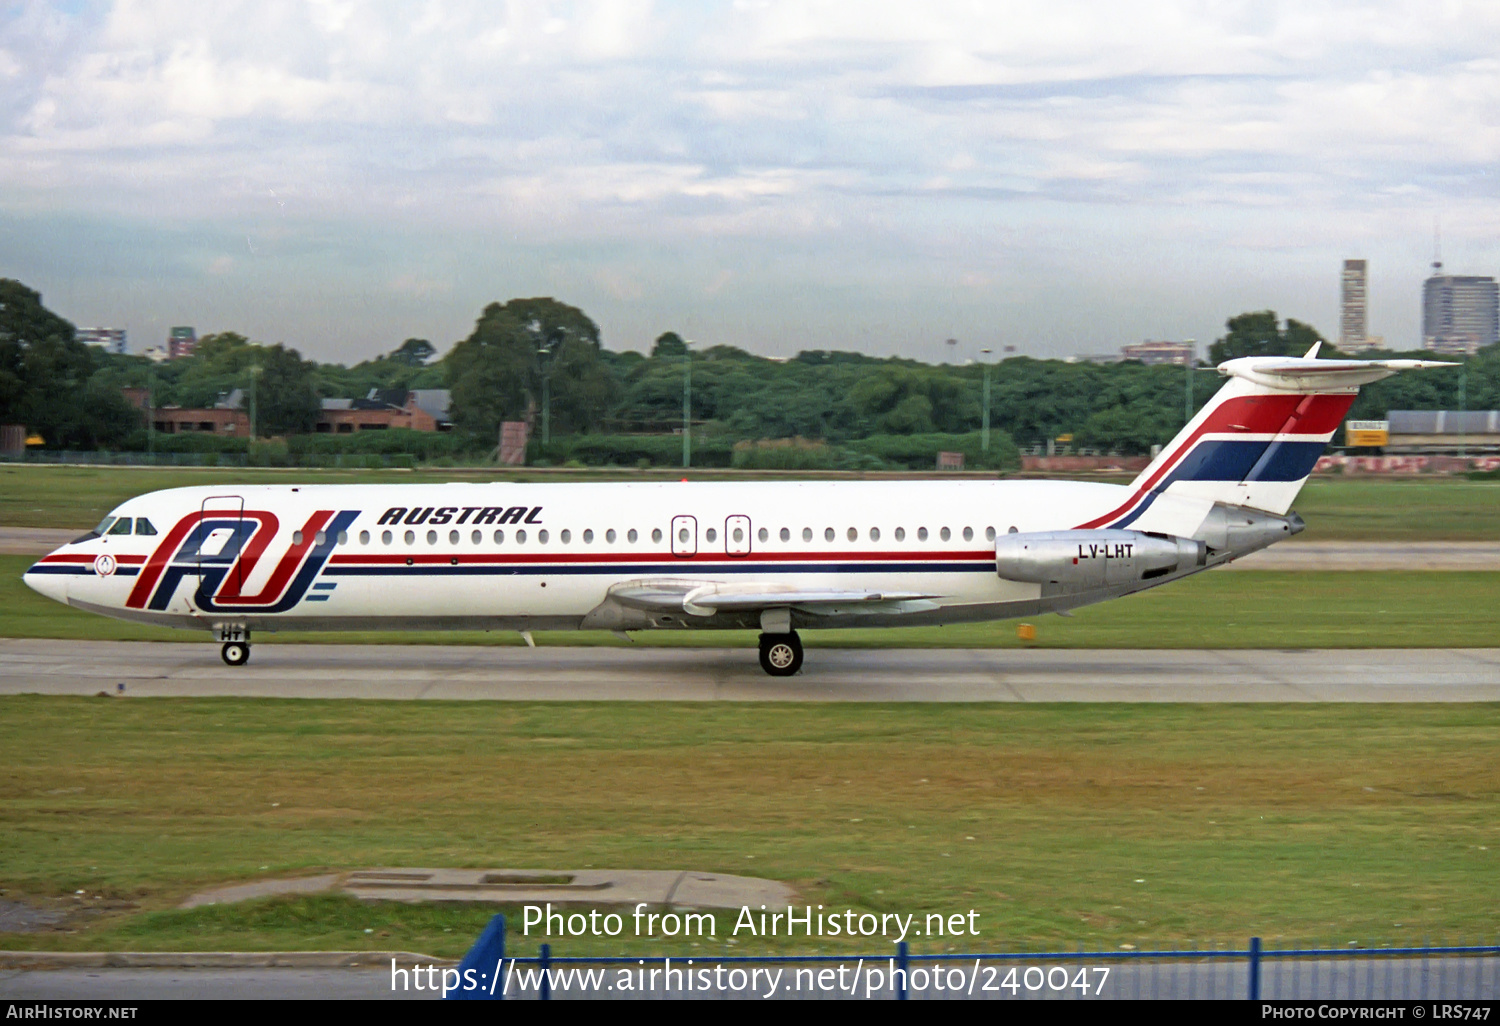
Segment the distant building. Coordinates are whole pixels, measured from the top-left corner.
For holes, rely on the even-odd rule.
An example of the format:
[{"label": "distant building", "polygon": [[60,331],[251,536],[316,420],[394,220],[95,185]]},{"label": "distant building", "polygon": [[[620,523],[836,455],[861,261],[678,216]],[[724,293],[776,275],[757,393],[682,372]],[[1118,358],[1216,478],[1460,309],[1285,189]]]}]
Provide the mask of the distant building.
[{"label": "distant building", "polygon": [[[1444,275],[1436,273],[1425,281],[1423,295],[1423,348],[1436,353],[1455,355],[1471,355],[1480,348],[1500,342],[1500,288],[1493,277]],[[1441,263],[1434,263],[1434,271],[1441,271]]]},{"label": "distant building", "polygon": [[431,432],[452,430],[452,422],[449,414],[450,392],[446,389],[370,389],[365,398],[353,399],[341,398],[323,399],[316,429],[320,433],[351,433],[359,431],[399,428]]},{"label": "distant building", "polygon": [[89,345],[98,346],[111,354],[124,355],[128,352],[127,343],[127,334],[125,329],[118,329],[97,327],[76,329],[75,336],[79,341]]},{"label": "distant building", "polygon": [[228,437],[250,437],[249,415],[243,410],[161,407],[152,412],[153,429],[158,433],[167,434],[196,432],[217,434]]},{"label": "distant building", "polygon": [[1463,452],[1470,454],[1500,452],[1500,411],[1418,411],[1392,410],[1388,413],[1388,440],[1384,448],[1387,453],[1452,454]]},{"label": "distant building", "polygon": [[1371,348],[1368,335],[1367,262],[1362,259],[1346,259],[1343,263],[1341,282],[1340,328],[1338,348],[1345,353],[1358,353]]},{"label": "distant building", "polygon": [[1111,364],[1120,362],[1121,357],[1114,354],[1080,354],[1064,358],[1065,363]]},{"label": "distant building", "polygon": [[1196,361],[1195,345],[1192,341],[1181,342],[1147,340],[1140,343],[1130,344],[1121,347],[1121,359],[1138,361],[1148,364],[1163,364],[1186,366]]},{"label": "distant building", "polygon": [[192,355],[196,347],[197,341],[195,330],[191,325],[182,327],[173,327],[170,331],[168,342],[168,358],[173,360]]},{"label": "distant building", "polygon": [[[315,428],[318,433],[352,433],[358,431],[400,428],[431,432],[452,430],[448,412],[450,393],[447,389],[385,390],[372,389],[364,399],[323,399]],[[231,437],[250,437],[249,401],[245,390],[237,388],[222,395],[212,408],[159,407],[150,412],[155,431],[165,434],[199,432]],[[145,389],[123,389],[125,397],[143,411],[149,403]]]},{"label": "distant building", "polygon": [[160,363],[170,359],[170,354],[167,348],[160,346],[152,346],[144,350],[141,355],[155,363]]}]

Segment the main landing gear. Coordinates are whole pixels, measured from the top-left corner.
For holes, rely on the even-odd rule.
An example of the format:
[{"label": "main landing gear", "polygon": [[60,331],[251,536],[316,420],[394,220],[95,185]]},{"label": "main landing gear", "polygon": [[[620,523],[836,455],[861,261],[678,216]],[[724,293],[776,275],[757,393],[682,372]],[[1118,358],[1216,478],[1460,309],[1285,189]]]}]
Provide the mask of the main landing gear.
[{"label": "main landing gear", "polygon": [[795,675],[800,669],[803,662],[803,647],[799,637],[795,630],[787,633],[762,633],[759,638],[759,657],[762,668],[768,675],[781,677]]},{"label": "main landing gear", "polygon": [[248,642],[228,642],[221,647],[221,657],[228,666],[241,666],[247,663],[250,655],[250,647]]}]

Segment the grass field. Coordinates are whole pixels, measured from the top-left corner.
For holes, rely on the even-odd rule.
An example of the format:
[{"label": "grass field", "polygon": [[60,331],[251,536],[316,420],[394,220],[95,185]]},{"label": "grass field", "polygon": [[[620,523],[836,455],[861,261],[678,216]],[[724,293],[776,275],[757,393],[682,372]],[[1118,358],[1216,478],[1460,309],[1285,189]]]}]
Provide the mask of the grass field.
[{"label": "grass field", "polygon": [[[414,471],[51,467],[0,463],[0,526],[89,528],[126,498],[163,488],[212,483],[412,483],[457,480],[610,480],[675,479],[681,472],[590,471],[550,472],[434,468]],[[1295,504],[1310,526],[1302,539],[1433,540],[1500,540],[1500,481],[1469,481],[1461,479],[1375,479],[1326,477],[1310,481]],[[688,476],[746,481],[748,476],[720,471],[692,471]]]},{"label": "grass field", "polygon": [[[694,869],[771,877],[794,884],[802,900],[838,909],[924,913],[979,910],[981,938],[971,948],[1265,938],[1339,943],[1493,936],[1500,880],[1500,706],[784,705],[405,703],[187,699],[84,699],[24,696],[0,698],[0,826],[4,896],[80,909],[64,929],[0,936],[4,947],[101,950],[403,949],[458,955],[493,909],[300,898],[174,911],[183,897],[209,884],[371,866]],[[619,952],[620,942],[565,941],[556,953]],[[633,953],[691,949],[686,942],[632,942]],[[761,941],[725,945],[726,919],[715,950],[764,950]],[[835,945],[799,940],[796,951]]]},{"label": "grass field", "polygon": [[[1078,610],[1071,619],[1048,615],[1031,621],[1037,628],[1036,646],[1052,648],[1200,648],[1485,647],[1500,645],[1500,574],[1489,572],[1330,572],[1216,571],[1112,602]],[[19,578],[31,561],[28,557],[0,556],[0,637],[205,642],[208,634],[126,623],[63,606],[31,591]],[[811,631],[805,635],[809,647],[860,646],[909,647],[1019,647],[1013,622],[929,628]],[[523,643],[514,632],[258,633],[256,643],[280,641],[510,645]],[[604,632],[538,633],[541,645],[677,645],[754,647],[755,633],[714,631],[688,632],[637,632],[630,643]]]}]

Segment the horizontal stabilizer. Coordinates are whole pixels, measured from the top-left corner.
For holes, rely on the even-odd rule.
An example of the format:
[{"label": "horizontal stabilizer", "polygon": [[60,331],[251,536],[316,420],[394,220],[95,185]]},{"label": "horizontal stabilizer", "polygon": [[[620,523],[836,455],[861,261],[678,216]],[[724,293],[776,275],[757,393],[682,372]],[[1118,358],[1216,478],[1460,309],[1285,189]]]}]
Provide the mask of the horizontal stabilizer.
[{"label": "horizontal stabilizer", "polygon": [[1458,366],[1444,361],[1404,360],[1319,360],[1314,358],[1277,356],[1273,357],[1247,357],[1231,360],[1219,365],[1218,370],[1221,375],[1240,378],[1277,391],[1304,393],[1354,392],[1362,385],[1386,378],[1403,371]]}]

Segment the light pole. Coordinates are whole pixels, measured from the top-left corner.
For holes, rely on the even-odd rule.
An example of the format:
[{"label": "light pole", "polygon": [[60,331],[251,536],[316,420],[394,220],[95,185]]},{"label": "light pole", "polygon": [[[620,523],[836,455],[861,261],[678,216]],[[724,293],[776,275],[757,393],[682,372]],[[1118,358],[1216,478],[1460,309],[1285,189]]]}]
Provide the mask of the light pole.
[{"label": "light pole", "polygon": [[1466,383],[1467,355],[1460,367],[1458,395],[1459,403],[1460,457],[1466,457],[1467,453],[1466,424]]},{"label": "light pole", "polygon": [[1191,421],[1194,412],[1193,389],[1193,378],[1194,366],[1196,362],[1195,339],[1188,339],[1184,341],[1190,348],[1186,364],[1185,391],[1185,424]]},{"label": "light pole", "polygon": [[154,456],[154,364],[148,363],[147,369],[148,385],[147,407],[148,447],[149,462],[154,465],[155,461]]},{"label": "light pole", "polygon": [[252,443],[257,436],[257,419],[256,382],[262,371],[261,367],[257,364],[252,364],[250,371],[250,397],[249,407],[250,439]]},{"label": "light pole", "polygon": [[558,332],[553,332],[539,349],[541,361],[543,399],[542,424],[542,443],[545,447],[550,441],[550,378],[554,368],[557,348],[561,340]]},{"label": "light pole", "polygon": [[987,454],[989,449],[990,425],[990,361],[991,349],[985,348],[980,351],[984,359],[983,365],[982,416],[981,445],[982,451]]},{"label": "light pole", "polygon": [[690,348],[691,342],[684,340],[684,375],[683,398],[683,426],[682,430],[683,444],[682,465],[684,469],[690,468],[691,452],[691,435],[690,431],[691,413],[691,353]]}]

